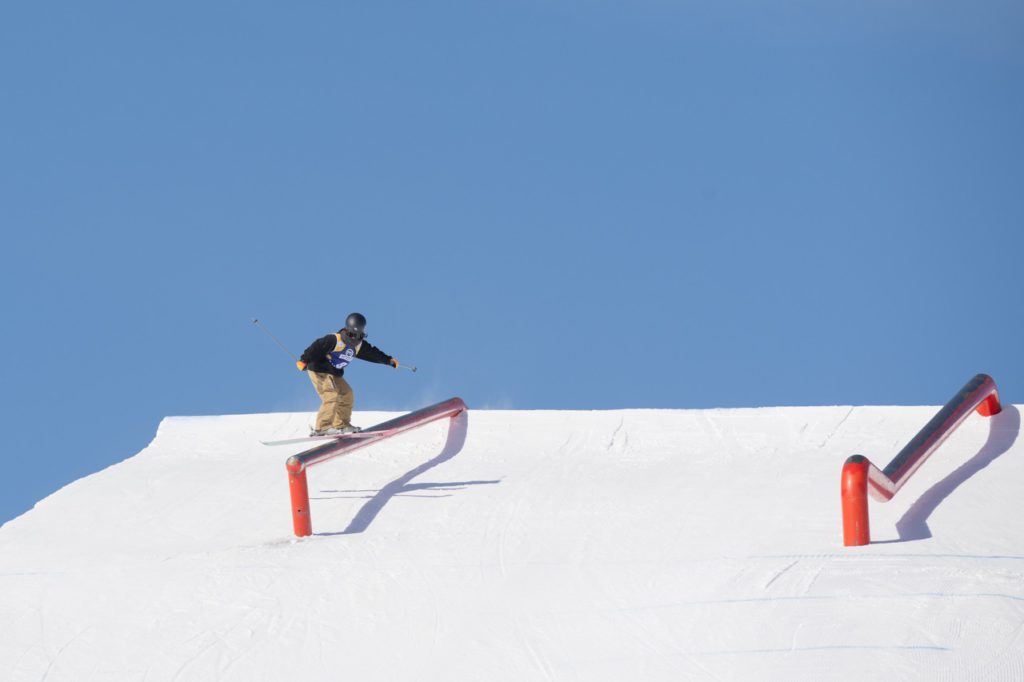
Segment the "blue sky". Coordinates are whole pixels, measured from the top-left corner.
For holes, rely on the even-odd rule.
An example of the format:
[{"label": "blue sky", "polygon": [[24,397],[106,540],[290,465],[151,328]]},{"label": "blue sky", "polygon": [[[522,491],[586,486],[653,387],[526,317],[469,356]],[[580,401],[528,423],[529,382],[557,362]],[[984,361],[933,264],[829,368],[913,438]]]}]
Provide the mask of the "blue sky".
[{"label": "blue sky", "polygon": [[577,409],[842,404],[941,404],[978,370],[993,374],[1007,400],[1020,402],[1023,378],[1019,261],[1024,239],[1024,13],[1019,3],[574,2],[241,3],[9,3],[0,10],[0,173],[4,331],[2,520],[12,518],[58,487],[140,451],[163,416],[313,410],[318,402],[307,379],[249,320],[257,316],[296,353],[357,309],[368,316],[370,341],[421,370],[416,374],[363,364],[348,373],[360,408],[403,409],[460,394],[472,407]]}]

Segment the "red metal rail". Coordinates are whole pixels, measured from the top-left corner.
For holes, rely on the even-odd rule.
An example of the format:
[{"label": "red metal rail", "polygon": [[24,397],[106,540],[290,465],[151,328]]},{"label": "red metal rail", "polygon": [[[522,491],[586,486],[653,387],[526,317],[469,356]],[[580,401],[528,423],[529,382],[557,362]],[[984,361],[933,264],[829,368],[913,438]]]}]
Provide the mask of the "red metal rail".
[{"label": "red metal rail", "polygon": [[870,543],[868,504],[868,493],[881,503],[890,500],[923,463],[974,410],[985,417],[1001,412],[996,383],[987,374],[978,374],[961,389],[896,456],[884,470],[880,470],[863,455],[854,455],[848,458],[843,467],[841,481],[844,546],[866,545]]},{"label": "red metal rail", "polygon": [[306,469],[311,466],[349,453],[383,439],[446,417],[453,418],[468,409],[462,399],[456,397],[387,421],[362,431],[359,438],[347,439],[343,437],[290,457],[285,464],[288,472],[294,532],[297,537],[310,536],[312,532]]}]

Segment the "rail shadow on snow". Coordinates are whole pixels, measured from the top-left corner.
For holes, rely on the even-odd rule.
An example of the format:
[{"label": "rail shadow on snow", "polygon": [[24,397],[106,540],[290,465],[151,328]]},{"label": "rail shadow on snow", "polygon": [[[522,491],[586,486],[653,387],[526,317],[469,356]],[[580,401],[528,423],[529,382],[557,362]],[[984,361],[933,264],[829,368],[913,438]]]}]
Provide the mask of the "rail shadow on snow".
[{"label": "rail shadow on snow", "polygon": [[[405,497],[432,498],[451,497],[451,494],[424,494],[418,495],[409,493],[417,491],[422,491],[442,493],[449,493],[461,491],[470,486],[501,483],[500,479],[494,480],[479,480],[407,484],[396,494]],[[311,500],[346,499],[371,499],[381,492],[381,489],[356,489],[334,490],[326,489],[321,491],[322,495],[309,497]]]},{"label": "rail shadow on snow", "polygon": [[1014,405],[1005,405],[1000,413],[991,417],[991,421],[988,439],[978,453],[943,479],[930,488],[913,504],[895,525],[900,539],[888,542],[906,542],[930,538],[932,535],[927,523],[928,518],[940,504],[962,484],[1010,449],[1019,436],[1021,424],[1021,413]]},{"label": "rail shadow on snow", "polygon": [[454,491],[473,485],[498,483],[501,481],[472,481],[410,484],[413,479],[431,469],[451,459],[461,451],[465,443],[468,430],[468,411],[463,411],[451,420],[444,448],[439,455],[407,472],[377,491],[321,491],[345,493],[375,492],[356,514],[354,518],[344,530],[339,532],[315,533],[321,536],[330,536],[360,533],[366,530],[390,500],[397,495],[423,490]]}]

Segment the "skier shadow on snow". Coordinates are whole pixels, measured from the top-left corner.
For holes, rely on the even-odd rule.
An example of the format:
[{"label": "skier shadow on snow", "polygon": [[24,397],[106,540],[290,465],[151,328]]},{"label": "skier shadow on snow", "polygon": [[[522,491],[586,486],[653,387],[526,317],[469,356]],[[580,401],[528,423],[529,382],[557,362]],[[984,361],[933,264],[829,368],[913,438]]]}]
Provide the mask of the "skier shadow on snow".
[{"label": "skier shadow on snow", "polygon": [[1021,424],[1021,413],[1014,405],[1004,405],[1001,412],[989,418],[991,421],[988,439],[978,453],[943,479],[930,488],[910,507],[895,525],[900,539],[888,542],[906,542],[933,537],[926,521],[937,507],[962,484],[1010,449],[1019,435]]},{"label": "skier shadow on snow", "polygon": [[[462,489],[469,485],[496,484],[501,480],[472,481],[410,484],[413,479],[431,469],[451,459],[461,451],[465,443],[468,429],[468,410],[451,419],[445,446],[439,455],[407,472],[379,490],[365,503],[345,529],[339,532],[318,533],[315,535],[328,536],[354,534],[365,531],[390,500],[397,495],[419,490],[434,490],[449,491]],[[369,491],[321,491],[325,492],[371,492]]]}]

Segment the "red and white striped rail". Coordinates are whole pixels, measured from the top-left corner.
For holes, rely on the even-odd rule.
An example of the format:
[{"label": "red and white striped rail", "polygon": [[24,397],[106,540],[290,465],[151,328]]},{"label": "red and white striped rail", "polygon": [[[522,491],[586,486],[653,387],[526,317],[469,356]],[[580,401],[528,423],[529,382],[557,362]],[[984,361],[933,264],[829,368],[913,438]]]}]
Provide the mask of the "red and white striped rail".
[{"label": "red and white striped rail", "polygon": [[870,543],[868,494],[882,503],[891,499],[923,463],[974,410],[984,416],[991,416],[1002,411],[994,379],[985,374],[978,374],[961,389],[896,456],[884,470],[880,470],[863,455],[854,455],[848,458],[843,466],[841,486],[844,546],[866,545]]},{"label": "red and white striped rail", "polygon": [[285,463],[288,473],[294,532],[297,537],[310,536],[312,532],[306,469],[311,466],[352,452],[384,439],[446,417],[453,418],[468,409],[462,399],[456,397],[387,421],[362,431],[359,438],[340,438],[290,457]]}]

